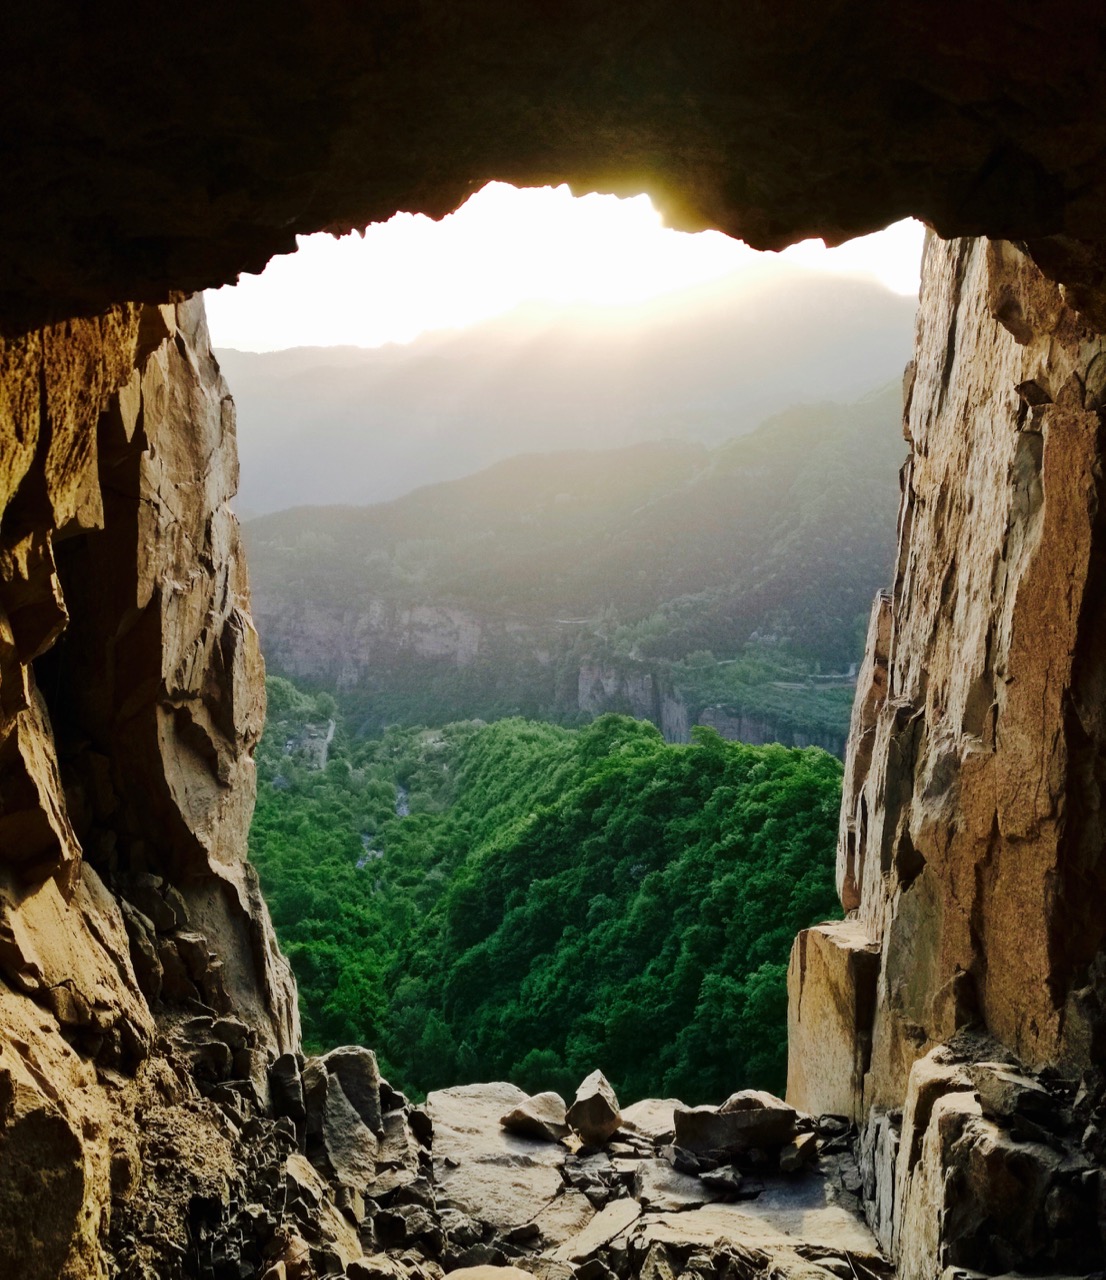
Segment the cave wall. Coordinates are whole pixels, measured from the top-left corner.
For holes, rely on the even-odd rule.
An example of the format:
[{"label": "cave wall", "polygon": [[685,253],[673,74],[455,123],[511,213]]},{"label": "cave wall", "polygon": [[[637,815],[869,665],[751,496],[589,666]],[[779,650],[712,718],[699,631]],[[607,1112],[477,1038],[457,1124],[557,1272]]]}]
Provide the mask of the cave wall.
[{"label": "cave wall", "polygon": [[503,5],[499,0],[271,0],[266,5],[192,0],[139,22],[127,7],[44,1],[22,10],[0,46],[0,105],[6,198],[0,205],[0,329],[101,313],[124,299],[158,303],[228,281],[295,247],[295,235],[320,230],[347,232],[404,210],[441,217],[491,178],[532,185],[570,181],[576,190],[649,191],[675,226],[716,227],[768,249],[816,234],[838,241],[913,213],[944,234],[1033,239],[1051,274],[1094,291],[1104,282],[1106,211],[1106,13],[1092,0],[904,0],[877,6],[866,0],[751,0],[727,7],[710,0],[564,0]]},{"label": "cave wall", "polygon": [[[298,1014],[290,971],[278,948],[245,851],[254,793],[252,755],[264,713],[263,666],[248,610],[248,586],[230,501],[237,483],[233,405],[209,347],[202,301],[173,306],[117,308],[96,321],[67,322],[0,345],[0,435],[5,466],[0,546],[0,1228],[0,1272],[37,1277],[107,1275],[112,1197],[121,1205],[144,1180],[134,1130],[151,1099],[200,1102],[186,1068],[174,1067],[166,1038],[181,1019],[238,1022],[238,1075],[266,1091],[268,1062],[299,1043]],[[178,1107],[175,1122],[186,1149],[190,1114]],[[184,1209],[177,1205],[179,1221],[164,1230],[168,1239],[184,1236]],[[202,1189],[206,1175],[196,1167],[190,1194]]]},{"label": "cave wall", "polygon": [[[973,1086],[960,1069],[974,1059],[1011,1056],[1021,1069],[1056,1073],[1097,1093],[1105,1027],[1102,985],[1106,910],[1101,794],[1106,738],[1102,634],[1104,601],[1103,437],[1106,343],[1021,250],[1003,241],[927,239],[914,360],[907,372],[903,426],[910,454],[903,470],[897,566],[892,590],[875,601],[848,747],[838,858],[838,889],[849,920],[800,935],[791,961],[789,1095],[814,1110],[844,1111],[870,1130],[871,1214],[908,1275],[927,1275],[949,1244],[941,1231],[953,1208],[943,1197],[958,1163],[933,1099],[950,1092],[972,1107]],[[925,1118],[911,1121],[911,1100],[925,1095]],[[917,1123],[912,1143],[897,1126]],[[878,1204],[879,1172],[889,1186]],[[1019,1211],[1033,1215],[1028,1191]]]}]

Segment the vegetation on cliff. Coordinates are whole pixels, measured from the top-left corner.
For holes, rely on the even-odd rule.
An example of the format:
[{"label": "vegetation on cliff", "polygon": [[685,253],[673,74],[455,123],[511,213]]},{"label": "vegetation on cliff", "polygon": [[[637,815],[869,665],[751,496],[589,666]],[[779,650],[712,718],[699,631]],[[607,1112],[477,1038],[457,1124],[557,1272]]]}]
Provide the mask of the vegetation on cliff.
[{"label": "vegetation on cliff", "polygon": [[521,715],[574,725],[605,709],[664,720],[649,690],[664,692],[682,704],[692,724],[709,705],[726,715],[756,718],[784,738],[843,743],[852,693],[826,689],[820,678],[858,661],[872,596],[889,578],[902,443],[898,429],[900,391],[896,385],[850,405],[825,404],[794,409],[715,449],[676,440],[615,450],[519,456],[462,480],[431,486],[374,507],[297,508],[246,524],[256,614],[270,667],[318,688],[343,689],[344,706],[358,725],[376,733],[389,724],[442,724],[451,719]]},{"label": "vegetation on cliff", "polygon": [[259,755],[259,800],[250,843],[279,935],[297,973],[307,1041],[314,1046],[356,1041],[379,1049],[394,1080],[414,1090],[488,1078],[508,1078],[525,1087],[571,1089],[585,1072],[600,1066],[625,1097],[675,1093],[690,1102],[719,1099],[743,1084],[782,1088],[785,1059],[785,965],[795,931],[836,911],[832,867],[841,767],[825,752],[732,744],[703,729],[689,746],[666,745],[653,725],[610,714],[579,730],[513,719],[490,724],[462,723],[435,730],[391,730],[375,740],[350,740],[339,721],[325,769],[312,768],[306,748],[334,711],[280,679],[270,679],[270,719]]}]

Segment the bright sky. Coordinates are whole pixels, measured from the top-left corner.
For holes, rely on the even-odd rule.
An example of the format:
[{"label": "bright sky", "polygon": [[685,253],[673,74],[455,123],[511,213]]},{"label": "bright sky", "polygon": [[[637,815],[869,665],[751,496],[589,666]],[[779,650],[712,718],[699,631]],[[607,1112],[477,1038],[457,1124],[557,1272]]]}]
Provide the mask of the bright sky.
[{"label": "bright sky", "polygon": [[520,189],[491,182],[454,213],[437,222],[422,215],[401,214],[341,240],[324,234],[300,238],[297,253],[273,259],[260,276],[243,276],[238,285],[207,293],[209,321],[215,345],[259,352],[301,346],[355,345],[368,347],[411,340],[427,331],[458,328],[508,312],[523,304],[628,308],[697,286],[721,281],[738,289],[799,268],[877,280],[902,295],[917,294],[924,227],[910,220],[828,251],[820,241],[807,241],[776,254],[762,254],[717,232],[683,233],[666,229],[648,197],[572,196],[568,187]]}]

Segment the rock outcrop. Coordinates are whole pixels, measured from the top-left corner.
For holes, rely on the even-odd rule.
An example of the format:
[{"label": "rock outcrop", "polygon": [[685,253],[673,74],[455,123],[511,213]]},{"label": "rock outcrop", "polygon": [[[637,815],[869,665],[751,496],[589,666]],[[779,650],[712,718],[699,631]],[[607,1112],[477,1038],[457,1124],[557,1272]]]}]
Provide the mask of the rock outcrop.
[{"label": "rock outcrop", "polygon": [[[1001,242],[927,242],[915,361],[908,373],[903,427],[911,450],[904,470],[898,563],[892,592],[876,600],[847,757],[837,881],[850,920],[800,935],[791,961],[789,1098],[807,1109],[839,1112],[863,1122],[868,1206],[873,1223],[906,1277],[932,1276],[943,1266],[1090,1269],[1103,1265],[1092,1191],[1103,1149],[1096,1132],[1071,1120],[1070,1100],[1081,1077],[1087,1107],[1101,1104],[1106,916],[1102,859],[1100,762],[1106,743],[1102,690],[1102,421],[1106,342],[1018,248]],[[1042,1071],[1069,1083],[1043,1126],[1022,1109],[1042,1100]],[[974,1067],[969,1031],[1007,1066]]]},{"label": "rock outcrop", "polygon": [[0,542],[0,960],[0,1269],[31,1276],[96,1276],[132,1249],[118,1233],[130,1200],[154,1175],[157,1159],[148,1143],[167,1138],[179,1153],[182,1179],[157,1189],[157,1197],[184,1196],[164,1239],[184,1249],[189,1198],[240,1174],[217,1104],[196,1105],[216,1087],[264,1104],[269,1059],[298,1044],[298,1017],[289,967],[279,953],[244,845],[253,802],[252,751],[264,718],[262,668],[230,501],[236,485],[233,405],[210,352],[201,302],[117,310],[99,320],[58,326],[3,345],[0,355],[0,424],[4,461]]}]

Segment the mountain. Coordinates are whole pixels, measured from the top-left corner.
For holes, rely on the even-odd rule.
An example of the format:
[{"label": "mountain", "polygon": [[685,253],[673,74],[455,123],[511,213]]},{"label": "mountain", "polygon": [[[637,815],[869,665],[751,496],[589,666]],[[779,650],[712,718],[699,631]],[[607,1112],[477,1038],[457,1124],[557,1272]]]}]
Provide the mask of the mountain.
[{"label": "mountain", "polygon": [[216,353],[237,401],[241,473],[240,510],[255,515],[301,503],[367,503],[389,500],[423,484],[457,478],[516,454],[628,445],[672,438],[714,446],[793,404],[809,400],[850,399],[900,374],[911,342],[915,304],[873,283],[828,278],[795,268],[780,281],[704,286],[635,310],[528,307],[462,331],[428,334],[405,346],[304,349],[258,354],[222,349]]},{"label": "mountain", "polygon": [[512,457],[470,477],[422,488],[397,500],[366,507],[299,507],[246,522],[256,618],[271,670],[341,692],[369,727],[521,714],[574,723],[603,711],[625,711],[654,720],[671,740],[684,740],[694,719],[720,728],[744,718],[743,738],[819,743],[840,750],[852,694],[848,678],[828,679],[822,672],[844,672],[858,657],[872,595],[889,580],[902,445],[899,386],[892,384],[853,403],[796,406],[713,450],[694,442],[652,442],[616,449]]}]

